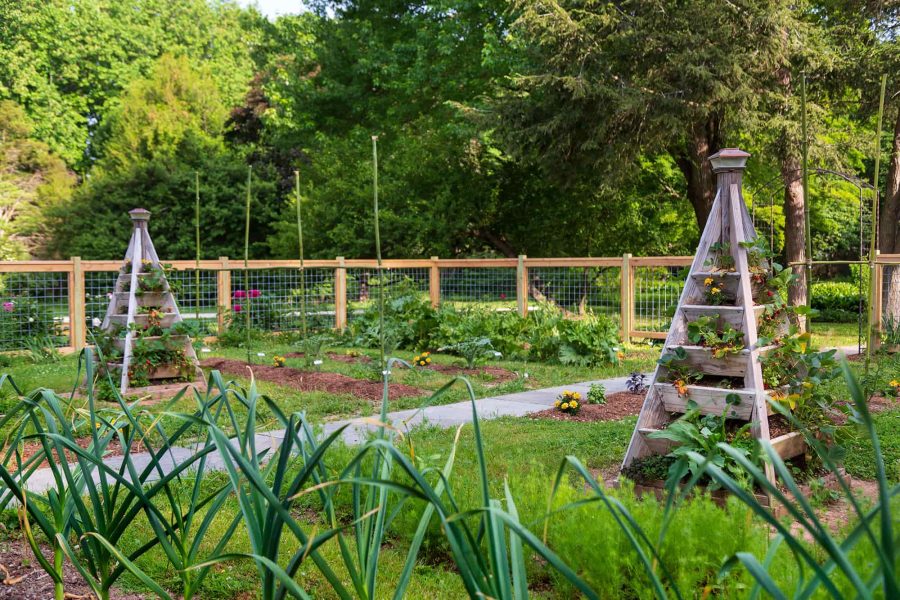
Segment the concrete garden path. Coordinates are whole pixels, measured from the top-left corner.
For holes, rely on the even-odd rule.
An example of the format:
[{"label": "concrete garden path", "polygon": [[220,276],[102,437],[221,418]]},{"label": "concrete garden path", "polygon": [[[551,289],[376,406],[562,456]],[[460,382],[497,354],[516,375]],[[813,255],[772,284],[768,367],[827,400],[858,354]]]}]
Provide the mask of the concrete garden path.
[{"label": "concrete garden path", "polygon": [[[601,383],[608,394],[624,391],[627,376],[614,378],[521,392],[476,400],[478,417],[484,420],[507,416],[522,416],[549,408],[564,390],[577,391],[586,397],[591,384]],[[472,421],[472,403],[468,400],[456,403],[387,413],[391,425],[402,431],[425,423],[443,428],[448,428]],[[327,422],[322,425],[322,432],[325,437],[346,424],[342,436],[344,442],[351,445],[360,443],[378,427],[375,423],[376,417],[347,419]],[[41,493],[56,485],[50,468],[44,468],[34,472],[27,482],[27,487],[31,492]],[[192,455],[192,449],[174,447],[160,462],[163,471],[167,472],[174,466]],[[284,436],[284,429],[258,434],[256,442],[259,451],[279,444]],[[150,463],[150,454],[145,452],[130,455],[135,467],[140,472]],[[207,458],[207,470],[224,470],[224,465],[221,457],[216,451]],[[112,456],[103,462],[113,468],[121,466],[122,456]]]}]

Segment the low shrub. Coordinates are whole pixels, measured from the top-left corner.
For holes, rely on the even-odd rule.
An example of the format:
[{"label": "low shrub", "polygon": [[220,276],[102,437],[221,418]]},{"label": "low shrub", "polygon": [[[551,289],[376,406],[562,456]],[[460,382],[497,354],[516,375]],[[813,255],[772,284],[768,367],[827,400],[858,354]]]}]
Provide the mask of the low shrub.
[{"label": "low shrub", "polygon": [[591,384],[588,392],[587,399],[590,404],[606,404],[605,387],[601,384]]},{"label": "low shrub", "polygon": [[[859,302],[862,297],[862,307],[866,306],[866,296],[861,297],[859,288],[856,284],[849,282],[830,281],[813,283],[811,291],[811,298],[812,308],[822,311],[833,311],[838,310],[852,313],[854,321],[859,311]],[[820,315],[819,320],[822,320]]]}]

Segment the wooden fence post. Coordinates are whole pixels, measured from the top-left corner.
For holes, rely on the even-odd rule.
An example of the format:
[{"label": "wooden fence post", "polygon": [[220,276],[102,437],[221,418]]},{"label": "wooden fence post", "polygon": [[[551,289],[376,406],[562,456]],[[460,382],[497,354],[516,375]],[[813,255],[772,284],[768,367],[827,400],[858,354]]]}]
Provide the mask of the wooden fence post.
[{"label": "wooden fence post", "polygon": [[232,295],[231,288],[231,274],[228,256],[219,257],[220,265],[217,275],[217,319],[218,329],[220,336],[225,330],[225,312],[231,308],[231,299]]},{"label": "wooden fence post", "polygon": [[432,308],[437,308],[440,303],[440,270],[438,264],[439,257],[432,256],[431,261],[429,283],[429,290],[430,300]]},{"label": "wooden fence post", "polygon": [[76,352],[82,350],[86,344],[86,319],[85,296],[85,277],[80,257],[71,257],[72,268],[68,275],[69,299],[70,344]]},{"label": "wooden fence post", "polygon": [[335,328],[339,331],[345,331],[347,324],[347,286],[345,262],[344,257],[337,257],[338,265],[335,270],[335,283],[334,287],[335,299]]},{"label": "wooden fence post", "polygon": [[[873,350],[879,349],[881,340],[883,319],[883,301],[884,297],[883,278],[885,265],[876,263],[875,266],[874,276],[870,282],[871,290],[869,296],[870,300],[874,303],[872,313],[874,331],[873,342]],[[881,253],[876,249],[876,255]]]},{"label": "wooden fence post", "polygon": [[527,317],[528,309],[528,277],[527,268],[525,264],[526,255],[519,255],[517,267],[517,305],[519,315],[524,318]]},{"label": "wooden fence post", "polygon": [[624,343],[630,342],[630,333],[632,329],[633,310],[632,277],[632,268],[630,262],[632,255],[628,253],[622,255],[622,264],[620,276],[620,315],[621,337]]}]

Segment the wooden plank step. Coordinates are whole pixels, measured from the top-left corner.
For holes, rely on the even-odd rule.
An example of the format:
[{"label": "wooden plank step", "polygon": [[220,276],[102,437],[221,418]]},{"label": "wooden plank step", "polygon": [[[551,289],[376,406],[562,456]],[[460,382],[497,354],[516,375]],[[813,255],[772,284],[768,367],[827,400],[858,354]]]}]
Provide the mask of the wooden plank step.
[{"label": "wooden plank step", "polygon": [[[743,330],[743,320],[744,308],[740,306],[724,306],[691,304],[686,304],[681,307],[686,319],[690,322],[704,316],[714,315],[718,314],[723,320],[739,330]],[[764,313],[767,305],[755,305],[753,309],[757,319]]]},{"label": "wooden plank step", "polygon": [[[681,396],[673,385],[669,383],[655,383],[654,386],[667,411],[678,413],[687,412],[689,400],[695,402],[699,411],[704,414],[724,415],[728,418],[750,420],[755,394],[754,390],[738,389],[730,389],[693,385],[686,386],[688,391],[686,396]],[[726,397],[730,394],[736,394],[741,400],[739,404],[729,405],[726,401]]]},{"label": "wooden plank step", "polygon": [[[135,296],[138,306],[149,306],[174,307],[174,298],[170,292],[144,292]],[[129,292],[115,292],[119,306],[127,306],[129,299]]]},{"label": "wooden plank step", "polygon": [[804,436],[799,431],[795,431],[776,437],[771,440],[772,445],[782,459],[787,459],[796,457],[804,453],[806,449],[806,444]]},{"label": "wooden plank step", "polygon": [[[164,328],[168,328],[176,322],[181,320],[177,314],[173,312],[171,313],[167,313],[161,318],[160,326]],[[125,327],[127,324],[127,314],[120,314],[116,315],[110,315],[110,322]],[[149,315],[145,314],[136,314],[133,321],[140,326],[143,327],[149,324]]]},{"label": "wooden plank step", "polygon": [[[695,281],[698,288],[698,295],[690,300],[690,304],[697,304],[705,298],[705,293],[706,287],[704,282],[707,278],[711,278],[716,281],[718,287],[722,289],[725,296],[732,299],[736,298],[740,280],[740,274],[736,272],[716,272],[700,271],[691,274],[691,278]],[[751,287],[754,298],[761,290],[761,285],[751,282]],[[729,305],[733,306],[733,302]]]},{"label": "wooden plank step", "polygon": [[678,444],[672,440],[651,438],[650,434],[660,430],[653,428],[639,428],[638,431],[644,443],[652,454],[665,455],[668,453]]},{"label": "wooden plank step", "polygon": [[[746,348],[735,354],[729,354],[721,358],[713,358],[712,349],[702,346],[673,344],[666,347],[673,351],[680,347],[686,352],[687,356],[685,363],[707,375],[742,377],[746,375],[749,364],[749,358],[750,350]],[[774,346],[759,347],[759,352],[762,356],[776,347]]]},{"label": "wooden plank step", "polygon": [[672,345],[667,348],[673,351],[680,347],[686,352],[687,358],[683,362],[704,373],[710,375],[741,377],[745,376],[749,363],[749,353],[746,349],[736,354],[730,354],[721,358],[713,358],[711,349],[702,346],[680,345]]},{"label": "wooden plank step", "polygon": [[[786,460],[800,455],[804,453],[806,449],[805,439],[801,433],[794,431],[772,439],[771,444],[781,458]],[[638,429],[639,434],[645,444],[652,454],[665,455],[671,452],[676,447],[680,444],[671,440],[650,437],[650,434],[660,431],[659,429],[645,427]]]}]

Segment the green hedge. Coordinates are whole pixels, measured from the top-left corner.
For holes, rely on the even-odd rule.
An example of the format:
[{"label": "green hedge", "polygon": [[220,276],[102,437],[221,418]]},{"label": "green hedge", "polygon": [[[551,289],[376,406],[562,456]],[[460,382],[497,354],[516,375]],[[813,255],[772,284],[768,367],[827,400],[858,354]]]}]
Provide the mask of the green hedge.
[{"label": "green hedge", "polygon": [[[859,309],[860,291],[856,283],[846,282],[821,282],[812,284],[811,296],[812,307],[821,312],[815,320],[831,322],[854,322],[858,319]],[[862,296],[864,310],[866,306],[866,298]]]}]

